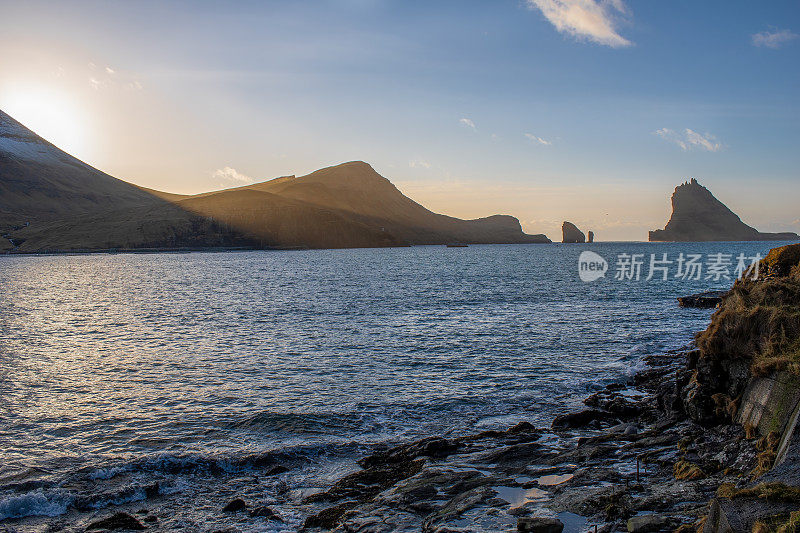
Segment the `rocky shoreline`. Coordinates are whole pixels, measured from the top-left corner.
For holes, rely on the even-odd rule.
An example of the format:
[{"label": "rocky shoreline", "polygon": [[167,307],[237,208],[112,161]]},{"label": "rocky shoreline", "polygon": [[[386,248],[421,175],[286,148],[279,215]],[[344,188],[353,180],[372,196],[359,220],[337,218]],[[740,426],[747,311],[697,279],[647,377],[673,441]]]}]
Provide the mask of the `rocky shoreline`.
[{"label": "rocky shoreline", "polygon": [[725,425],[710,429],[698,425],[685,414],[680,395],[685,376],[697,359],[696,349],[646,358],[647,366],[628,383],[613,383],[585,399],[586,409],[558,416],[548,430],[523,422],[505,431],[488,431],[457,438],[433,437],[377,452],[358,461],[363,469],[340,479],[330,489],[307,497],[306,502],[320,509],[306,519],[304,527],[346,532],[409,531],[445,533],[498,530],[535,532],[580,531],[652,531],[693,530],[707,513],[708,503],[722,483],[739,483],[757,464],[757,440],[747,438],[741,426]]}]

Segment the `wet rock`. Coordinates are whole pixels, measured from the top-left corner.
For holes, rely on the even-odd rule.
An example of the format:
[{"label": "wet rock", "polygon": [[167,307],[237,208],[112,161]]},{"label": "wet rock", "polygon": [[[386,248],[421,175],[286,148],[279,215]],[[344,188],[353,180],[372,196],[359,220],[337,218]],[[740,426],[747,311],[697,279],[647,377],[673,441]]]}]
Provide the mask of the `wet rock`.
[{"label": "wet rock", "polygon": [[712,308],[717,306],[728,293],[727,289],[726,291],[707,291],[677,298],[680,307],[701,308]]},{"label": "wet rock", "polygon": [[143,530],[147,528],[136,518],[124,512],[119,512],[109,517],[89,524],[86,529],[87,531],[92,530]]},{"label": "wet rock", "polygon": [[529,422],[525,421],[522,421],[507,430],[508,433],[536,432],[538,432],[537,428]]},{"label": "wet rock", "polygon": [[422,518],[416,513],[387,506],[373,502],[360,505],[344,513],[334,531],[338,533],[419,533],[422,529]]},{"label": "wet rock", "polygon": [[443,497],[451,497],[497,481],[492,477],[488,477],[477,471],[448,471],[427,469],[414,476],[398,483],[378,496],[375,501],[384,505],[409,509],[421,514],[426,515],[441,508]]},{"label": "wet rock", "polygon": [[386,464],[381,466],[373,466],[346,476],[338,481],[327,491],[313,495],[306,499],[307,502],[324,501],[333,501],[345,498],[353,498],[363,501],[369,500],[379,493],[400,481],[408,478],[420,472],[424,464],[423,458],[412,461]]},{"label": "wet rock", "polygon": [[544,446],[535,442],[529,442],[500,447],[496,449],[481,453],[475,459],[476,464],[496,464],[503,469],[522,467],[541,459],[545,450]]},{"label": "wet rock", "polygon": [[517,522],[517,531],[521,533],[561,533],[564,528],[564,524],[559,520],[554,518],[532,517],[528,517],[526,518],[519,518]]},{"label": "wet rock", "polygon": [[570,413],[557,416],[553,421],[551,426],[555,429],[571,429],[584,427],[595,421],[606,421],[614,417],[608,413],[595,409],[587,409],[582,411]]},{"label": "wet rock", "polygon": [[576,487],[567,489],[556,495],[552,501],[550,508],[556,512],[567,511],[583,516],[602,516],[609,521],[628,518],[634,514],[632,500],[624,485],[594,488],[586,487]]},{"label": "wet rock", "polygon": [[250,517],[258,517],[269,518],[267,519],[283,522],[282,518],[270,508],[266,506],[259,506],[249,512]]},{"label": "wet rock", "polygon": [[638,428],[635,424],[629,423],[623,423],[612,427],[607,430],[610,433],[614,433],[626,435],[638,435]]},{"label": "wet rock", "polygon": [[444,458],[458,450],[460,446],[458,442],[454,440],[445,439],[440,437],[432,437],[409,444],[398,446],[385,451],[376,453],[359,461],[360,466],[367,468],[395,463],[407,462],[421,457],[440,458]]},{"label": "wet rock", "polygon": [[627,521],[627,531],[630,533],[651,533],[661,531],[667,527],[668,522],[663,516],[651,514],[652,515],[646,515],[634,516]]},{"label": "wet rock", "polygon": [[288,467],[282,465],[278,465],[273,467],[265,473],[265,475],[270,476],[276,475],[287,472],[290,470]]},{"label": "wet rock", "polygon": [[315,528],[332,529],[336,527],[343,518],[345,514],[355,506],[357,502],[346,502],[336,506],[325,509],[314,515],[307,517],[303,526],[305,528]]},{"label": "wet rock", "polygon": [[143,521],[149,523],[154,523],[158,521],[158,518],[154,515],[150,515],[143,518]]},{"label": "wet rock", "polygon": [[223,507],[222,512],[229,513],[233,513],[245,510],[247,507],[246,503],[240,498],[236,498],[228,503],[227,505]]},{"label": "wet rock", "polygon": [[158,483],[154,483],[147,485],[143,488],[145,493],[146,498],[150,499],[158,496],[160,491],[160,487]]},{"label": "wet rock", "polygon": [[486,487],[481,487],[458,495],[450,500],[439,510],[433,513],[426,518],[423,524],[423,530],[427,530],[434,529],[437,525],[457,519],[462,514],[468,510],[490,499],[496,494],[495,491]]}]

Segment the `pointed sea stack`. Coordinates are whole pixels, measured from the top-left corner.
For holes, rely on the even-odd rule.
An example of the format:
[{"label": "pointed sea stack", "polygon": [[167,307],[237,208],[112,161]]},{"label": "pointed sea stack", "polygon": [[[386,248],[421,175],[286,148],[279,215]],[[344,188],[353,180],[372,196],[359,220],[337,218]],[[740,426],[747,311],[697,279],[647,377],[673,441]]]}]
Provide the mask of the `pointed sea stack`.
[{"label": "pointed sea stack", "polygon": [[710,191],[693,179],[676,187],[671,199],[673,212],[664,230],[649,231],[649,241],[695,242],[700,241],[747,241],[770,240],[800,240],[800,236],[795,233],[762,233],[746,224],[726,206],[712,195]]}]

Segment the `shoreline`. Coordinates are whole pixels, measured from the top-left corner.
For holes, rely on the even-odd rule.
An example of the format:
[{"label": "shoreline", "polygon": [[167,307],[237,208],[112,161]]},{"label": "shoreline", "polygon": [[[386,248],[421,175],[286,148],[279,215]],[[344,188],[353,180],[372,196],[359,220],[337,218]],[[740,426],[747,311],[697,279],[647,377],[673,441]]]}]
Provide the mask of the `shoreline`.
[{"label": "shoreline", "polygon": [[[306,497],[306,503],[318,505],[319,511],[306,519],[303,527],[340,531],[411,531],[415,526],[429,532],[474,531],[464,521],[494,523],[486,530],[557,531],[559,521],[566,531],[638,531],[654,531],[692,528],[704,515],[720,484],[737,481],[754,467],[757,460],[756,442],[746,439],[743,428],[733,425],[710,429],[700,427],[674,408],[676,380],[672,378],[691,365],[693,350],[643,357],[646,367],[627,380],[610,384],[584,399],[585,409],[557,415],[550,428],[537,428],[524,421],[504,431],[492,430],[455,438],[430,437],[378,451],[357,461],[361,470],[338,479],[329,490]],[[720,453],[731,455],[731,465],[724,469],[710,458]],[[695,447],[687,447],[687,441],[699,442]],[[370,529],[379,522],[387,528]],[[443,496],[450,497],[442,506]]]}]

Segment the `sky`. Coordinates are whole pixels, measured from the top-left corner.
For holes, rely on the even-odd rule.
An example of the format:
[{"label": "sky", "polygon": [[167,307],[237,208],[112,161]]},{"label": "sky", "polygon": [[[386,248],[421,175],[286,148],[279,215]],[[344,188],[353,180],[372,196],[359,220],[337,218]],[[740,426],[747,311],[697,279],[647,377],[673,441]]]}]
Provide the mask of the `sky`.
[{"label": "sky", "polygon": [[694,176],[748,223],[763,231],[800,231],[800,4],[795,1],[496,0],[470,1],[357,0],[228,2],[178,1],[0,1],[0,108],[73,155],[121,179],[168,192],[195,193],[311,171],[350,160],[365,160],[415,200],[435,211],[468,219],[500,213],[518,216],[525,230],[560,240],[561,221],[569,220],[603,240],[647,240],[647,231],[665,226],[670,212],[669,196],[676,185]]}]

